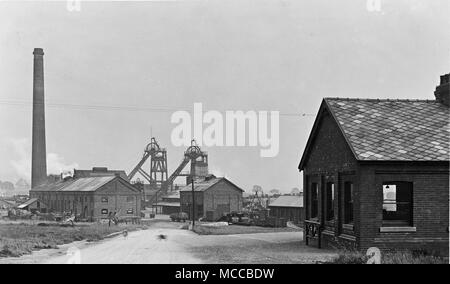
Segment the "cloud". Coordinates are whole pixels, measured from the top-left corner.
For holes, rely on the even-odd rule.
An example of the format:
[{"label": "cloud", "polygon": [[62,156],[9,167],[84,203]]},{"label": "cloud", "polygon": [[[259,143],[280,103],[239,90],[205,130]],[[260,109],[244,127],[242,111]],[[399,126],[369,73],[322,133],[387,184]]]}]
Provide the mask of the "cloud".
[{"label": "cloud", "polygon": [[226,176],[225,172],[218,167],[216,166],[209,168],[209,173],[214,175],[218,177],[226,177]]},{"label": "cloud", "polygon": [[22,138],[20,139],[11,139],[11,145],[14,153],[17,157],[17,159],[11,161],[11,164],[19,178],[23,178],[28,181],[31,180],[31,143],[29,143],[29,139]]},{"label": "cloud", "polygon": [[[31,144],[30,140],[25,138],[19,139],[11,139],[11,144],[13,152],[17,159],[11,160],[10,162],[16,173],[19,178],[23,178],[28,181],[32,180],[31,179]],[[72,170],[79,167],[78,163],[67,163],[64,158],[56,153],[47,153],[47,174],[58,174],[58,175],[64,171]]]},{"label": "cloud", "polygon": [[71,171],[79,167],[80,166],[76,163],[67,164],[64,159],[64,157],[62,157],[55,153],[50,153],[48,154],[47,155],[47,170],[48,174],[59,174],[65,171]]}]

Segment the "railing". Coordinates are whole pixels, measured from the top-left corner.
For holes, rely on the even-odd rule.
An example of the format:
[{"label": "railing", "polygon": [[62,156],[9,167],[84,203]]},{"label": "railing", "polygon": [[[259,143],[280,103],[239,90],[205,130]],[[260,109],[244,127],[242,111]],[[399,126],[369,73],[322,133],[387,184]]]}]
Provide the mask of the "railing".
[{"label": "railing", "polygon": [[320,222],[310,220],[306,220],[304,221],[305,231],[304,236],[306,245],[308,245],[310,239],[317,239],[318,248],[321,248],[321,233],[322,227]]}]

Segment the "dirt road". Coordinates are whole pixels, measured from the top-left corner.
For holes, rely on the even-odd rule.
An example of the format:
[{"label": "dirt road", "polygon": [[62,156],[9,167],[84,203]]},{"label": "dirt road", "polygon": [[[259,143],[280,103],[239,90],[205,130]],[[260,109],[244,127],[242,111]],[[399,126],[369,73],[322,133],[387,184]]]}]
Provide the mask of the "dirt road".
[{"label": "dirt road", "polygon": [[0,263],[81,263],[85,264],[94,263],[106,264],[111,263],[141,263],[154,264],[161,263],[166,264],[180,263],[187,264],[210,263],[309,263],[317,261],[322,261],[336,255],[333,252],[306,247],[301,241],[303,232],[264,233],[231,235],[198,235],[190,231],[178,229],[179,225],[175,223],[160,223],[147,230],[131,232],[126,237],[122,235],[99,242],[93,243],[80,242],[62,247],[58,250],[42,251],[17,259],[1,259]]}]

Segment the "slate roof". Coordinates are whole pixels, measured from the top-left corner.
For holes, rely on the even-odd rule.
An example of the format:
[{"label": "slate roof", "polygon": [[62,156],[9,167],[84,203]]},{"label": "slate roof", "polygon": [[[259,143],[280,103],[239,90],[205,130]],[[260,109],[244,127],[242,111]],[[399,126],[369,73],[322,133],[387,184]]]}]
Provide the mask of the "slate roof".
[{"label": "slate roof", "polygon": [[450,113],[449,108],[442,104],[433,100],[392,100],[358,99],[324,98],[326,105],[339,125],[357,160],[366,161],[449,161],[450,135]]},{"label": "slate roof", "polygon": [[298,208],[303,207],[303,196],[280,196],[268,205],[270,206],[268,207],[296,207]]},{"label": "slate roof", "polygon": [[51,191],[74,192],[91,192],[95,191],[107,183],[118,177],[114,176],[106,176],[104,177],[91,177],[75,179],[67,181],[61,181],[54,183],[50,184],[46,184],[32,189],[31,191]]}]

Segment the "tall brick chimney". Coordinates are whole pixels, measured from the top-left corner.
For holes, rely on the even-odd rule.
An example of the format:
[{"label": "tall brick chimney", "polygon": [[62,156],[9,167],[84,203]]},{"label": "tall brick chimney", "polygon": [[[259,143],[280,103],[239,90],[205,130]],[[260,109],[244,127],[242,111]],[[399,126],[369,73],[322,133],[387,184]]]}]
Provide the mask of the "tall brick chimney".
[{"label": "tall brick chimney", "polygon": [[436,89],[434,93],[437,101],[449,107],[450,99],[450,73],[440,76],[440,85],[436,87]]},{"label": "tall brick chimney", "polygon": [[42,48],[35,48],[33,53],[34,57],[33,84],[33,110],[32,133],[32,162],[31,183],[31,187],[33,188],[46,182],[47,178],[46,153],[45,122],[44,86],[43,57],[44,53]]}]

